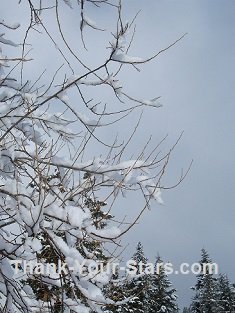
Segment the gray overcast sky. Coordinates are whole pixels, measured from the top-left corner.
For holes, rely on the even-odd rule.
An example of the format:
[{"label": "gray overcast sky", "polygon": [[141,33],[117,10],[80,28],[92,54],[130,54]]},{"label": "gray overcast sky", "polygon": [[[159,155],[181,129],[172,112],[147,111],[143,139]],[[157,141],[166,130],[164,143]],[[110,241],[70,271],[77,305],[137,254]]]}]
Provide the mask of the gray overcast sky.
[{"label": "gray overcast sky", "polygon": [[[163,56],[158,59],[154,65],[148,65],[140,79],[144,90],[150,93],[154,89],[162,98],[163,108],[155,115],[146,113],[144,122],[148,131],[157,137],[161,134],[168,133],[170,138],[174,138],[183,129],[184,135],[172,159],[171,166],[168,171],[171,179],[176,178],[180,168],[185,166],[190,158],[195,159],[187,179],[177,188],[164,193],[164,206],[155,208],[151,212],[147,212],[141,222],[132,233],[129,239],[134,245],[139,238],[143,242],[147,255],[152,259],[157,251],[167,260],[177,264],[184,262],[196,262],[200,257],[200,250],[203,246],[208,250],[213,260],[219,263],[221,272],[227,272],[231,280],[235,281],[235,256],[233,247],[235,234],[234,224],[235,220],[234,200],[235,174],[235,146],[234,142],[235,126],[234,90],[235,82],[235,1],[183,1],[147,1],[144,6],[140,1],[135,1],[142,9],[137,25],[138,43],[147,51],[153,51],[155,45],[165,46],[183,33],[189,33],[178,46],[171,49]],[[181,303],[187,303],[191,294],[188,288],[195,283],[195,278],[182,276],[171,277],[179,291]]]},{"label": "gray overcast sky", "polygon": [[[147,110],[143,117],[137,139],[138,145],[142,147],[151,133],[156,144],[168,133],[168,148],[184,130],[184,134],[172,157],[167,176],[166,183],[170,185],[176,183],[182,167],[186,169],[192,158],[194,162],[190,172],[184,182],[176,188],[163,193],[164,205],[160,206],[156,204],[151,211],[147,211],[138,225],[129,232],[125,240],[131,244],[125,253],[126,258],[134,252],[137,241],[142,241],[147,256],[153,261],[158,251],[165,260],[177,265],[183,262],[193,263],[199,260],[202,246],[208,250],[213,260],[219,264],[221,272],[227,272],[231,280],[235,282],[235,256],[233,248],[235,232],[234,226],[235,218],[234,202],[235,172],[234,116],[235,56],[235,2],[231,0],[224,1],[210,0],[150,0],[146,1],[128,0],[123,3],[126,18],[132,17],[141,8],[138,18],[135,41],[130,55],[148,56],[171,43],[187,31],[187,36],[179,43],[150,64],[143,66],[140,74],[134,71],[126,71],[124,77],[127,90],[138,98],[150,98],[161,96],[161,103],[165,106],[157,111]],[[188,288],[196,282],[194,277],[172,275],[170,278],[178,290],[180,305],[188,304],[192,294]],[[103,60],[104,44],[93,31],[89,31],[88,48],[93,63]],[[75,43],[79,25],[75,12],[65,18],[67,34],[73,42],[78,48],[81,42]],[[114,25],[108,9],[97,14],[93,9],[90,14],[92,19]],[[35,40],[34,47],[40,51],[42,63],[50,69],[52,56],[40,48]],[[1,2],[1,12],[13,20],[8,4]],[[139,200],[134,198],[128,204],[130,214],[134,214]],[[126,128],[118,131],[123,135],[131,130]],[[132,148],[137,148],[136,140]],[[133,122],[137,119],[137,115],[133,117]],[[109,139],[110,133],[104,134]],[[19,14],[24,14],[22,8]]]}]

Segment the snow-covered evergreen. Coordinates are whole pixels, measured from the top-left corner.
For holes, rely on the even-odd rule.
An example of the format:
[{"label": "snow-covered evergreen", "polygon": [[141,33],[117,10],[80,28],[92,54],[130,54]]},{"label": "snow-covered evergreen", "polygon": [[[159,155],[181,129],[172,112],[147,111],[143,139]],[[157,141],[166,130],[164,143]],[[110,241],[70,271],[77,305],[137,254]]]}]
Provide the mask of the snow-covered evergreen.
[{"label": "snow-covered evergreen", "polygon": [[127,302],[117,306],[110,305],[109,308],[112,313],[120,312],[124,312],[141,313],[139,312],[154,313],[159,312],[174,313],[179,312],[177,302],[176,289],[172,287],[172,284],[168,278],[163,267],[159,264],[163,264],[160,257],[157,258],[156,263],[155,274],[150,274],[148,270],[144,271],[148,265],[147,258],[144,253],[143,246],[140,242],[137,245],[136,250],[131,259],[136,262],[136,274],[133,278],[122,276],[116,274],[113,281],[109,285],[107,292],[110,297],[117,302],[123,300]]},{"label": "snow-covered evergreen", "polygon": [[144,271],[147,263],[147,259],[144,253],[143,245],[139,242],[138,242],[135,253],[133,255],[131,259],[135,262],[137,270],[136,275],[137,276],[132,278],[129,284],[129,288],[128,289],[132,291],[131,299],[130,300],[128,304],[129,309],[133,310],[133,312],[139,313],[143,313],[147,311],[148,311],[148,300],[147,293],[150,286],[149,285],[149,275],[144,274]]},{"label": "snow-covered evergreen", "polygon": [[194,290],[195,294],[192,301],[191,308],[192,313],[216,313],[218,308],[217,305],[217,282],[214,274],[209,272],[209,268],[204,266],[207,264],[212,264],[212,262],[207,251],[203,248],[201,251],[201,258],[200,262],[201,268],[201,272],[197,276],[197,281],[195,285],[192,289]]},{"label": "snow-covered evergreen", "polygon": [[235,288],[233,287],[226,274],[220,274],[217,283],[217,308],[219,312],[224,313],[231,313],[235,312]]},{"label": "snow-covered evergreen", "polygon": [[168,278],[163,266],[164,264],[160,256],[158,256],[156,260],[155,267],[155,274],[151,275],[150,286],[148,292],[149,310],[148,312],[152,313],[161,312],[172,313],[178,311],[177,300],[176,289],[172,287],[172,284]]}]

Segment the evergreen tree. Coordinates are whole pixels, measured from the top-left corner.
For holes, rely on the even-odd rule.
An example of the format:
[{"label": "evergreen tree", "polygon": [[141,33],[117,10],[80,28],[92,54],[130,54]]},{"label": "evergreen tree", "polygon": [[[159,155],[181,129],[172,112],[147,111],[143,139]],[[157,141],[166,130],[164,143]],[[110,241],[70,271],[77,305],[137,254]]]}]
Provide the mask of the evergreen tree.
[{"label": "evergreen tree", "polygon": [[217,301],[218,303],[219,312],[222,313],[230,313],[235,312],[235,290],[228,278],[227,275],[223,274],[220,274],[218,281],[217,289],[218,299]]},{"label": "evergreen tree", "polygon": [[146,258],[144,253],[143,246],[139,241],[136,248],[136,251],[131,259],[136,262],[137,268],[137,277],[134,277],[131,282],[129,286],[130,290],[134,291],[136,296],[132,296],[129,303],[130,308],[135,312],[138,313],[146,312],[147,310],[148,304],[147,297],[147,293],[149,286],[149,275],[144,274],[147,262],[147,258]]},{"label": "evergreen tree", "polygon": [[201,272],[197,276],[197,281],[196,285],[191,289],[195,290],[195,295],[192,302],[191,307],[191,311],[194,313],[214,313],[218,312],[217,304],[216,281],[212,272],[211,274],[207,265],[205,264],[212,264],[212,262],[207,251],[203,248],[201,251],[201,261],[200,259]]},{"label": "evergreen tree", "polygon": [[[137,245],[136,250],[134,254],[131,259],[133,260],[136,268],[136,274],[131,274],[121,278],[119,277],[118,272],[113,276],[109,286],[105,288],[105,292],[106,296],[116,302],[124,301],[122,304],[118,305],[112,304],[105,307],[104,311],[110,311],[114,313],[121,312],[130,312],[141,313],[148,312],[148,301],[147,292],[149,285],[149,281],[148,280],[149,276],[143,273],[145,269],[147,262],[147,258],[145,257],[142,244],[139,242]],[[129,300],[125,302],[125,300]]]},{"label": "evergreen tree", "polygon": [[[85,297],[78,290],[74,291],[66,275],[61,275],[61,282],[63,282],[62,286],[55,285],[51,287],[49,287],[47,282],[43,283],[42,275],[31,275],[28,279],[22,282],[31,286],[38,300],[46,301],[50,303],[50,312],[55,313],[60,313],[62,309],[61,296],[64,293],[71,297],[75,293],[82,303],[87,304]],[[93,198],[86,193],[84,195],[84,205],[90,209],[92,221],[92,225],[97,229],[103,229],[108,225],[108,221],[112,216],[101,209],[108,203],[94,199],[94,193],[93,194]],[[104,265],[110,258],[104,254],[102,243],[98,240],[92,239],[84,235],[83,240],[78,240],[73,244],[85,259],[89,253],[96,262],[102,261]],[[49,238],[40,234],[37,238],[42,242],[43,248],[42,252],[37,253],[37,261],[41,263],[54,264],[58,264],[59,259],[60,257],[50,241]],[[45,177],[50,187],[60,183],[56,181],[58,178],[58,174]],[[66,232],[60,231],[57,235],[61,238],[66,239]],[[76,203],[72,197],[69,200],[71,205],[76,205]],[[65,188],[60,192],[68,192]],[[86,174],[83,179],[87,179]]]},{"label": "evergreen tree", "polygon": [[[122,313],[129,312],[130,312],[129,307],[129,303],[127,302],[126,301],[129,296],[130,296],[132,291],[129,288],[128,281],[124,278],[126,277],[120,277],[119,272],[118,268],[114,274],[113,274],[111,279],[108,285],[106,287],[105,285],[104,294],[105,294],[107,298],[114,300],[114,304],[107,305],[103,308],[104,312]],[[119,302],[122,301],[124,302],[118,306],[117,302]],[[133,291],[132,298],[134,297],[134,293]]]},{"label": "evergreen tree", "polygon": [[175,293],[176,289],[172,288],[172,285],[167,276],[164,269],[163,263],[159,255],[155,264],[155,274],[151,276],[151,283],[150,288],[148,292],[149,304],[149,313],[164,312],[169,313],[178,312],[178,309],[176,301],[177,297]]}]

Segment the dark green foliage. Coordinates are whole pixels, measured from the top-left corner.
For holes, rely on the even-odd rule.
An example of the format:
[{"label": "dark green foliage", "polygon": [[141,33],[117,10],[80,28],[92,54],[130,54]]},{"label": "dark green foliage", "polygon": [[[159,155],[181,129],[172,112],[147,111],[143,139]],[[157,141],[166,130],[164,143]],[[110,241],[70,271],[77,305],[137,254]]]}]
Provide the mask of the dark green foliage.
[{"label": "dark green foliage", "polygon": [[[130,312],[129,309],[129,300],[126,304],[125,301],[132,293],[132,297],[134,293],[131,289],[130,291],[127,280],[124,278],[119,277],[118,269],[112,276],[112,278],[108,286],[106,286],[104,292],[107,298],[114,300],[114,304],[106,305],[103,310],[106,312],[119,313],[123,313]],[[120,305],[118,305],[118,302],[122,301],[124,302]]]},{"label": "dark green foliage", "polygon": [[[138,313],[155,313],[159,312],[174,313],[178,312],[176,300],[175,290],[172,286],[162,266],[157,274],[155,270],[155,274],[145,273],[145,270],[148,264],[147,259],[144,253],[142,244],[139,241],[135,252],[131,259],[136,262],[136,275],[125,277],[120,281],[118,274],[113,276],[114,280],[113,281],[106,290],[106,295],[115,301],[122,301],[128,298],[127,302],[120,305],[114,305],[106,306],[104,310],[107,312],[109,311],[115,313],[123,313],[127,312]],[[159,256],[156,261],[156,265],[162,262]],[[141,267],[143,271],[140,271]]]},{"label": "dark green foliage", "polygon": [[[133,293],[131,299],[129,303],[129,309],[131,309],[135,312],[138,313],[143,313],[147,311],[148,303],[148,291],[150,287],[150,276],[143,273],[145,269],[147,263],[147,259],[145,256],[141,242],[139,242],[136,247],[136,251],[132,257],[132,260],[136,262],[137,266],[137,277],[134,277],[129,284],[129,288]],[[140,272],[140,267],[142,267],[142,272]]]},{"label": "dark green foliage", "polygon": [[216,291],[216,279],[213,274],[214,273],[209,273],[209,269],[207,267],[205,271],[203,271],[203,267],[205,267],[205,264],[211,264],[212,262],[206,250],[202,248],[201,255],[201,259],[199,262],[201,266],[201,271],[202,272],[197,275],[197,282],[194,288],[192,289],[195,291],[195,295],[192,302],[191,307],[191,311],[194,313],[216,313],[217,311],[217,307],[216,300],[217,296]]},{"label": "dark green foliage", "polygon": [[222,274],[221,273],[218,279],[217,290],[217,302],[218,308],[220,313],[230,313],[235,312],[235,290],[233,286],[231,284],[227,276],[228,275]]},{"label": "dark green foliage", "polygon": [[[73,299],[74,295],[83,303],[87,304],[87,300],[80,291],[79,289],[74,289],[73,287],[68,273],[61,273],[60,278],[61,286],[53,285],[53,280],[47,283],[43,282],[41,274],[36,275],[32,275],[25,281],[33,290],[37,299],[48,303],[48,309],[53,313],[62,313],[64,310],[63,301],[64,295]],[[92,196],[87,193],[84,194],[83,206],[90,208],[90,211],[93,225],[98,229],[104,228],[112,217],[111,215],[103,211],[103,207],[107,205],[107,203],[95,199],[94,192],[90,192]],[[77,239],[74,244],[77,249],[86,260],[88,254],[86,253],[93,254],[95,260],[101,261],[105,264],[109,259],[105,254],[101,241],[89,237],[84,231],[83,238]],[[60,251],[57,251],[46,232],[44,232],[37,236],[40,241],[43,248],[40,253],[37,253],[37,262],[44,264],[53,264],[57,265],[59,261],[66,263]],[[54,188],[54,186],[59,186],[61,193],[64,193],[69,191],[61,188],[60,177],[58,173],[54,175],[49,175],[44,178],[45,184],[45,188]],[[62,238],[66,243],[66,231],[60,230],[56,234],[57,236]],[[68,201],[73,205],[77,205],[74,197],[70,197]],[[37,188],[32,183],[32,188]]]},{"label": "dark green foliage", "polygon": [[109,285],[105,292],[107,297],[111,298],[114,302],[121,301],[126,299],[129,300],[120,305],[114,305],[106,306],[104,310],[106,311],[109,309],[112,313],[121,312],[129,312],[142,313],[147,312],[146,307],[147,309],[148,301],[147,293],[149,286],[149,276],[145,275],[141,275],[139,269],[139,264],[142,264],[144,269],[147,262],[147,258],[145,257],[142,244],[139,242],[137,246],[134,254],[131,259],[136,262],[136,269],[137,267],[136,275],[127,275],[120,280],[118,280],[119,276],[117,272],[113,277],[113,281]]},{"label": "dark green foliage", "polygon": [[151,276],[151,286],[148,293],[149,299],[149,313],[163,312],[170,313],[177,312],[177,302],[176,289],[172,288],[172,285],[167,276],[164,269],[163,262],[160,257],[161,256],[158,256],[155,265],[155,274]]}]

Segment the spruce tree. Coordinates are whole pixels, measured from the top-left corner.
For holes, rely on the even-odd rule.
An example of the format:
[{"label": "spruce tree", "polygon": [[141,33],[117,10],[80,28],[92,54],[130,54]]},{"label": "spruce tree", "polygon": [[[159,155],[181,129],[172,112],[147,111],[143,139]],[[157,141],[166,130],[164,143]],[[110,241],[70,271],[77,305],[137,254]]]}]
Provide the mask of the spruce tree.
[{"label": "spruce tree", "polygon": [[212,264],[212,262],[207,251],[203,248],[201,251],[201,261],[200,259],[201,272],[197,276],[197,281],[196,286],[192,288],[195,292],[195,295],[192,301],[191,308],[192,313],[215,313],[218,311],[217,304],[216,281],[216,279],[213,274],[209,272],[208,266],[204,266],[207,264]]},{"label": "spruce tree", "polygon": [[230,313],[235,312],[235,290],[228,278],[227,275],[223,274],[220,274],[218,280],[217,291],[218,301],[217,299],[219,311],[221,313]]},{"label": "spruce tree", "polygon": [[[112,312],[113,313],[123,313],[130,312],[130,310],[128,298],[133,299],[134,297],[134,291],[130,290],[129,288],[129,284],[125,277],[121,277],[119,271],[119,269],[116,269],[116,272],[112,274],[112,277],[108,285],[105,286],[104,293],[106,297],[114,301],[115,302],[108,305],[106,305],[103,309],[103,311],[108,313]],[[119,305],[118,302],[122,302]]]},{"label": "spruce tree", "polygon": [[[127,307],[128,311],[131,311],[137,313],[143,313],[147,311],[148,311],[148,296],[147,296],[149,285],[149,275],[145,274],[144,271],[147,263],[147,259],[145,256],[143,248],[141,242],[138,242],[136,249],[136,251],[131,259],[136,262],[137,268],[136,277],[133,277],[128,285],[128,289],[130,290],[130,300]],[[141,272],[141,268],[142,266],[142,270]]]},{"label": "spruce tree", "polygon": [[148,292],[149,304],[149,313],[164,312],[169,313],[178,312],[178,307],[176,301],[177,298],[176,293],[176,289],[174,289],[165,272],[162,260],[159,255],[156,260],[155,267],[155,271],[154,275],[151,275],[151,281],[150,288]]},{"label": "spruce tree", "polygon": [[[33,290],[38,300],[50,302],[50,313],[60,313],[63,308],[63,304],[61,302],[61,296],[64,292],[68,296],[72,296],[74,292],[81,302],[87,305],[87,301],[80,291],[73,291],[72,285],[69,281],[67,275],[61,275],[60,279],[63,284],[60,286],[54,285],[50,288],[47,283],[42,281],[42,275],[31,275],[26,281],[22,280],[23,284],[28,284]],[[89,208],[91,213],[92,225],[97,229],[104,229],[108,224],[108,222],[112,216],[101,209],[108,203],[98,200],[96,200],[92,191],[91,196],[88,191],[84,195],[83,204]],[[86,259],[88,252],[96,262],[103,262],[104,265],[110,259],[105,253],[101,242],[90,238],[84,235],[83,240],[78,240],[73,244],[83,257]],[[39,239],[44,247],[42,251],[37,254],[37,258],[38,262],[50,264],[58,264],[60,256],[50,241],[49,238],[40,234],[37,238]],[[52,186],[59,183],[57,174],[46,177],[48,183]],[[61,238],[66,239],[66,231],[60,231],[57,235]],[[70,205],[77,205],[72,197],[69,199]],[[63,187],[62,194],[68,191]],[[86,175],[84,175],[83,179],[87,179]]]},{"label": "spruce tree", "polygon": [[[120,277],[118,270],[112,275],[112,279],[109,284],[109,285],[105,287],[105,292],[106,296],[114,301],[114,303],[109,305],[104,308],[104,312],[111,312],[115,313],[122,312],[122,313],[127,312],[141,313],[148,312],[148,300],[147,291],[149,286],[148,278],[149,276],[144,273],[140,270],[141,265],[144,272],[147,262],[147,258],[145,257],[142,244],[139,242],[137,245],[136,250],[134,254],[131,259],[134,261],[136,269],[136,273],[127,275],[123,277]],[[115,303],[122,301],[124,302],[119,305]]]}]

